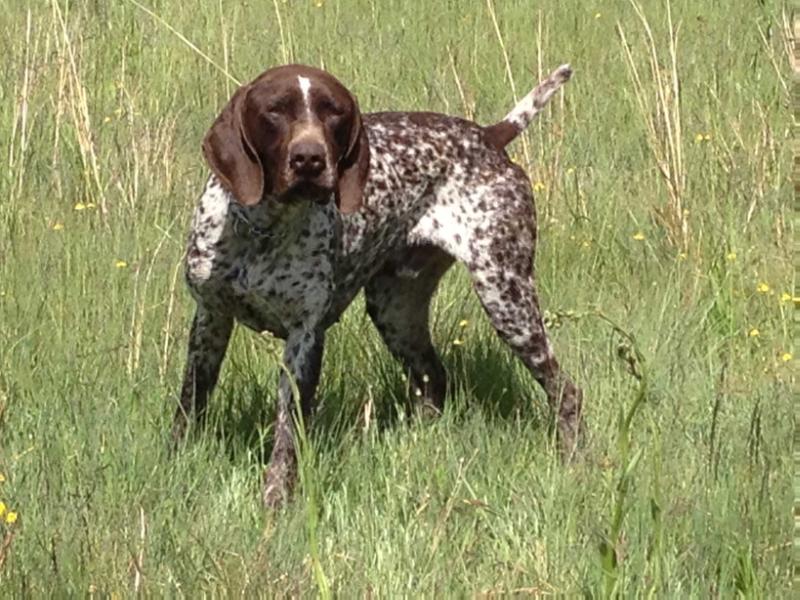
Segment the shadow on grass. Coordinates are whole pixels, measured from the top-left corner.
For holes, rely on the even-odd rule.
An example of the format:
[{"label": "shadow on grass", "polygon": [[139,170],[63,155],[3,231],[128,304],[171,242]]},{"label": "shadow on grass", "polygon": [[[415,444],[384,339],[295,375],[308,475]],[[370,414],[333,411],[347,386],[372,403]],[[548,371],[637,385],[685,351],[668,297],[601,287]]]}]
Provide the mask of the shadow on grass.
[{"label": "shadow on grass", "polygon": [[[509,350],[493,340],[487,343],[476,344],[469,350],[462,348],[442,356],[448,375],[448,390],[444,418],[457,425],[473,417],[477,409],[488,423],[499,423],[522,419],[532,423],[545,434],[551,422],[544,396],[538,385]],[[354,373],[355,365],[342,365],[337,373],[324,373],[318,391],[317,411],[311,423],[306,423],[316,447],[335,449],[364,427],[367,411],[371,428],[381,434],[396,427],[416,425],[401,367],[387,354],[375,355],[367,379],[363,373]],[[270,368],[266,378],[240,369],[215,393],[211,403],[204,435],[213,435],[232,457],[242,451],[254,454],[266,462],[272,449],[272,427],[275,420],[278,368]]]}]

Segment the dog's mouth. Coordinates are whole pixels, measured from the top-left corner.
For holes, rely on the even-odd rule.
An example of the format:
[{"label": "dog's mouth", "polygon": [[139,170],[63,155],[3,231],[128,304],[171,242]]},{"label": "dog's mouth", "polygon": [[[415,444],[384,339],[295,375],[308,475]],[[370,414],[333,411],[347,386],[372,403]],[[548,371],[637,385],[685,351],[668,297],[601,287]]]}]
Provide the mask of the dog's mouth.
[{"label": "dog's mouth", "polygon": [[332,198],[334,191],[333,186],[324,184],[314,180],[306,180],[302,179],[292,183],[283,194],[280,195],[279,201],[287,203],[305,200],[321,204],[326,203]]}]

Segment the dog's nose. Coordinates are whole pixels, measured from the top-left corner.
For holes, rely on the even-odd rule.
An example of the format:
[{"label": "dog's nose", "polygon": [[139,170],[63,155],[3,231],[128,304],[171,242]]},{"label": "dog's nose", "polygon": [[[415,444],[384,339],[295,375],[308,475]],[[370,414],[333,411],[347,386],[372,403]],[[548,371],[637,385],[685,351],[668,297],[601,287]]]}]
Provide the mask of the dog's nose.
[{"label": "dog's nose", "polygon": [[323,146],[317,142],[309,141],[300,141],[292,146],[289,159],[291,169],[299,175],[310,177],[314,177],[320,174],[325,168],[325,151]]}]

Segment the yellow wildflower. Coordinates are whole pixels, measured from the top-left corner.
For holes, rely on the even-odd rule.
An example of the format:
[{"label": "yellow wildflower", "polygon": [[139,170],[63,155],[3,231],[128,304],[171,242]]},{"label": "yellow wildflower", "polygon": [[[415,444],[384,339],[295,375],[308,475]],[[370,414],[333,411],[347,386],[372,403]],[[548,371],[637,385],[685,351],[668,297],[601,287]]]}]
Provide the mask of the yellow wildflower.
[{"label": "yellow wildflower", "polygon": [[466,327],[469,323],[470,322],[466,319],[462,319],[458,324],[458,326],[462,328]]},{"label": "yellow wildflower", "polygon": [[13,511],[9,511],[6,515],[5,520],[6,523],[10,525],[15,523],[16,522],[18,517],[17,513]]},{"label": "yellow wildflower", "polygon": [[730,262],[731,262],[735,261],[737,257],[737,253],[735,251],[731,251],[726,255],[726,259]]},{"label": "yellow wildflower", "polygon": [[792,295],[787,292],[783,292],[780,297],[780,299],[781,303],[784,303],[788,302],[792,300]]},{"label": "yellow wildflower", "polygon": [[0,473],[0,483],[4,483],[6,480],[6,478],[4,474]]},{"label": "yellow wildflower", "polygon": [[687,256],[688,256],[686,252],[680,252],[678,255],[678,260],[686,260]]},{"label": "yellow wildflower", "polygon": [[64,227],[63,223],[59,222],[57,222],[52,225],[52,230],[56,231],[60,231],[64,229]]},{"label": "yellow wildflower", "polygon": [[536,181],[533,186],[533,191],[536,192],[542,191],[546,189],[546,185],[541,181]]},{"label": "yellow wildflower", "polygon": [[0,501],[0,518],[5,514],[6,510],[6,506],[4,502]]},{"label": "yellow wildflower", "polygon": [[125,268],[129,265],[126,261],[119,259],[115,261],[115,267],[119,269]]},{"label": "yellow wildflower", "polygon": [[81,202],[79,202],[74,205],[73,209],[76,211],[82,211],[86,209],[87,205]]},{"label": "yellow wildflower", "polygon": [[570,175],[575,172],[575,168],[573,167],[569,167],[568,169],[567,167],[566,174],[569,175]]},{"label": "yellow wildflower", "polygon": [[768,293],[770,290],[770,286],[765,282],[760,282],[757,287],[757,292],[764,294],[764,293]]},{"label": "yellow wildflower", "polygon": [[748,334],[750,338],[751,337],[756,337],[760,336],[760,331],[756,328],[751,328]]},{"label": "yellow wildflower", "polygon": [[460,339],[454,339],[452,343],[454,347],[455,346],[460,346],[464,345],[464,341]]},{"label": "yellow wildflower", "polygon": [[793,357],[792,353],[786,352],[781,355],[781,361],[783,362],[787,362],[791,361]]},{"label": "yellow wildflower", "polygon": [[583,248],[589,248],[591,245],[591,241],[589,240],[584,240],[581,245],[582,245]]},{"label": "yellow wildflower", "polygon": [[637,241],[641,241],[645,239],[645,236],[643,232],[639,231],[632,235],[633,239]]},{"label": "yellow wildflower", "polygon": [[597,13],[595,13],[594,17],[595,19],[599,19],[601,17],[601,13],[599,12]]}]

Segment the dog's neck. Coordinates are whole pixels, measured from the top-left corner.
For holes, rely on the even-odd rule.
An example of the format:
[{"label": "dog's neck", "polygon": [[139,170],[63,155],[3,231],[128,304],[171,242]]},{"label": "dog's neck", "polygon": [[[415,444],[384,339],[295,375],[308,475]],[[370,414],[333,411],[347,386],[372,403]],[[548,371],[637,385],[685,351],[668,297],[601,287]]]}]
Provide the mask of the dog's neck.
[{"label": "dog's neck", "polygon": [[329,203],[323,204],[300,198],[293,198],[287,201],[271,197],[267,197],[257,204],[252,206],[244,206],[234,200],[229,194],[228,214],[232,217],[234,229],[239,237],[252,237],[257,238],[272,237],[287,240],[295,239],[314,218],[329,213],[332,218],[334,209],[332,199]]}]

